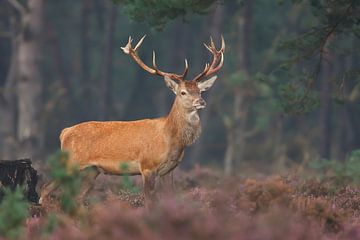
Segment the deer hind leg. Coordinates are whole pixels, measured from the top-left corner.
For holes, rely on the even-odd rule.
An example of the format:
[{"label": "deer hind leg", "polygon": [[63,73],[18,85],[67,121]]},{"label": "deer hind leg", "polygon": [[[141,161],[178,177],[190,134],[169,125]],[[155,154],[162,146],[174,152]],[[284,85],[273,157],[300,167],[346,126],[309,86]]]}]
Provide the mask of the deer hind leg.
[{"label": "deer hind leg", "polygon": [[146,171],[142,171],[143,183],[145,199],[145,204],[148,209],[154,204],[155,196],[155,191],[156,177],[156,173],[153,172],[148,170],[144,170]]},{"label": "deer hind leg", "polygon": [[77,197],[78,202],[83,203],[84,203],[85,198],[87,195],[92,189],[94,185],[94,183],[97,177],[100,173],[99,169],[97,167],[93,166],[91,167],[87,167],[86,169],[82,170],[84,174],[84,175],[81,180],[81,185],[79,193]]},{"label": "deer hind leg", "polygon": [[56,182],[56,181],[52,181],[44,185],[43,189],[41,191],[39,202],[39,204],[41,204],[48,198],[50,194],[59,188],[59,183]]},{"label": "deer hind leg", "polygon": [[173,175],[173,171],[170,172],[164,175],[160,176],[159,183],[160,191],[163,193],[173,193],[175,190]]}]

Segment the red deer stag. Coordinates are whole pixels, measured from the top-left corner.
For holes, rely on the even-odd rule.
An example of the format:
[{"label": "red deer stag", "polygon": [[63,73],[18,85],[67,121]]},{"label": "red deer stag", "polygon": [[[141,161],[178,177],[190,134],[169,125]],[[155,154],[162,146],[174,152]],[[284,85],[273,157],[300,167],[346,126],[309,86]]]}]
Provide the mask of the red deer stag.
[{"label": "red deer stag", "polygon": [[[121,49],[127,54],[142,68],[151,74],[164,77],[167,87],[174,92],[176,96],[170,112],[167,116],[153,119],[146,119],[134,121],[116,121],[98,122],[94,121],[81,123],[63,130],[60,135],[61,149],[69,153],[68,163],[77,165],[81,170],[92,167],[95,171],[83,183],[78,199],[82,201],[86,194],[91,188],[96,177],[101,173],[116,175],[128,174],[133,175],[142,175],[145,195],[145,199],[153,197],[156,177],[165,175],[174,169],[182,159],[185,147],[193,144],[200,134],[201,128],[198,110],[204,108],[206,103],[201,96],[201,92],[208,90],[216,80],[217,76],[208,78],[223,67],[225,43],[222,37],[221,49],[217,50],[212,39],[209,45],[204,44],[213,56],[211,64],[206,64],[204,70],[193,79],[189,81],[185,80],[189,65],[185,59],[185,69],[182,75],[160,71],[157,67],[155,59],[155,52],[153,52],[153,67],[147,66],[138,56],[137,51],[144,39],[145,35],[133,49],[131,36],[126,46]],[[49,183],[42,192],[41,198],[47,197],[57,187],[55,183]],[[121,164],[126,164],[126,169],[119,168]]]}]

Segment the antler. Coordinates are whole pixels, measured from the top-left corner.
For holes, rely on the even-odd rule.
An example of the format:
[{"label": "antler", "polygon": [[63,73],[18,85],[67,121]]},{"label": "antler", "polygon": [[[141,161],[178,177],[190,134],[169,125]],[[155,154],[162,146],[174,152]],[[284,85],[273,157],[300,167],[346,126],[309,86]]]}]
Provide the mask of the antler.
[{"label": "antler", "polygon": [[221,46],[220,50],[217,50],[212,38],[211,36],[210,39],[210,45],[208,45],[204,43],[204,46],[211,52],[213,56],[213,60],[211,64],[207,63],[206,62],[205,67],[202,73],[198,74],[193,80],[198,82],[203,78],[201,77],[209,76],[220,70],[223,65],[224,60],[225,42],[223,36],[221,36]]},{"label": "antler", "polygon": [[130,55],[135,61],[138,65],[146,71],[152,74],[162,76],[167,76],[175,80],[182,81],[184,80],[188,71],[188,63],[186,59],[185,60],[185,67],[184,71],[182,75],[171,73],[164,72],[158,69],[156,63],[156,55],[154,50],[153,53],[153,59],[152,57],[153,63],[153,68],[150,67],[145,64],[139,57],[137,53],[137,50],[141,45],[146,35],[144,35],[139,41],[133,49],[131,44],[133,40],[130,35],[128,42],[126,46],[121,48],[124,52],[126,54]]}]

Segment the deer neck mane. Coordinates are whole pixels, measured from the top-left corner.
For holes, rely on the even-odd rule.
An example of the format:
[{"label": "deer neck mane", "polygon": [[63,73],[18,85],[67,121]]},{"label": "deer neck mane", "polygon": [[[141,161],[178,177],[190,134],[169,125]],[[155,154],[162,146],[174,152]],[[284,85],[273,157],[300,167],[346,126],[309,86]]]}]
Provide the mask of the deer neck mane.
[{"label": "deer neck mane", "polygon": [[200,135],[201,131],[201,127],[200,120],[198,113],[196,109],[185,109],[181,104],[177,96],[176,97],[171,110],[166,119],[166,124],[165,126],[168,132],[174,140],[173,144],[178,144],[184,147],[193,144]]}]

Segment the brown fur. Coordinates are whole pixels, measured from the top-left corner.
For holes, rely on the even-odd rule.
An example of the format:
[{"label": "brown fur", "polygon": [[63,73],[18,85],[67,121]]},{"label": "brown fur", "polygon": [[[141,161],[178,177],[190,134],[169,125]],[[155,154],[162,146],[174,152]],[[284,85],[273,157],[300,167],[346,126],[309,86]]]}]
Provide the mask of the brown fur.
[{"label": "brown fur", "polygon": [[[201,130],[200,121],[197,110],[205,107],[206,103],[201,97],[201,92],[208,90],[218,77],[214,76],[207,80],[200,81],[203,77],[212,75],[223,66],[223,53],[225,49],[225,43],[222,37],[222,48],[218,51],[211,40],[211,45],[205,47],[215,56],[211,65],[207,65],[203,72],[190,82],[184,79],[188,69],[187,61],[184,73],[180,75],[162,72],[156,68],[155,55],[153,61],[155,70],[145,65],[136,53],[136,49],[140,46],[144,38],[141,39],[134,49],[131,45],[132,40],[130,36],[127,46],[122,48],[125,54],[129,54],[144,70],[152,74],[163,76],[166,84],[177,96],[170,112],[166,117],[134,121],[88,122],[82,123],[63,130],[60,136],[62,150],[69,152],[69,166],[76,165],[81,169],[90,168],[97,170],[87,179],[88,183],[94,181],[100,172],[117,175],[126,174],[141,174],[143,178],[145,196],[152,197],[154,190],[156,177],[165,175],[175,168],[182,159],[185,147],[192,144],[199,137]],[[56,188],[56,184],[51,183],[42,191],[41,198],[46,197]],[[85,184],[85,187],[80,194],[82,198],[93,184]],[[121,164],[126,164],[127,168],[121,168]]]},{"label": "brown fur", "polygon": [[[195,108],[188,109],[183,106],[181,97],[177,96],[170,112],[166,117],[151,119],[146,119],[135,121],[128,121],[86,122],[64,129],[60,134],[61,150],[69,152],[69,165],[76,165],[83,169],[90,167],[95,168],[100,172],[107,174],[117,175],[128,174],[136,175],[141,174],[144,179],[144,188],[146,195],[150,194],[154,186],[153,180],[154,176],[164,176],[176,167],[182,158],[185,147],[192,144],[200,135],[201,129],[199,117]],[[200,96],[200,92],[196,85],[182,83],[179,89],[186,89],[189,93],[191,100]],[[47,196],[54,189],[45,189],[42,194],[42,198]],[[121,164],[126,164],[128,169],[121,169]],[[85,189],[80,195],[84,195],[90,189]],[[93,176],[96,178],[97,174]]]},{"label": "brown fur", "polygon": [[[85,122],[63,130],[60,136],[61,146],[62,150],[70,152],[69,164],[77,164],[81,169],[94,165],[106,173],[113,174],[141,174],[142,171],[147,170],[157,173],[159,165],[164,162],[169,161],[178,161],[185,147],[193,143],[199,135],[201,130],[200,121],[189,122],[183,109],[176,104],[176,100],[170,113],[167,117],[134,121]],[[121,163],[125,163],[129,165],[129,170],[126,172],[120,168]],[[139,169],[136,169],[134,162],[139,164]]]}]

